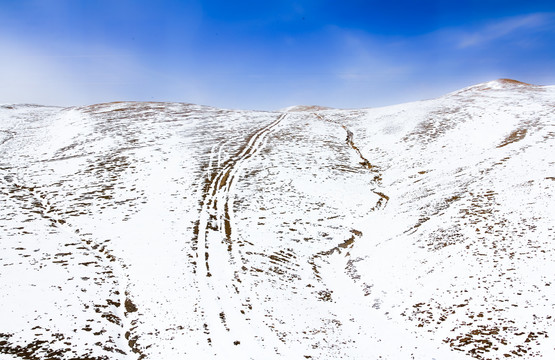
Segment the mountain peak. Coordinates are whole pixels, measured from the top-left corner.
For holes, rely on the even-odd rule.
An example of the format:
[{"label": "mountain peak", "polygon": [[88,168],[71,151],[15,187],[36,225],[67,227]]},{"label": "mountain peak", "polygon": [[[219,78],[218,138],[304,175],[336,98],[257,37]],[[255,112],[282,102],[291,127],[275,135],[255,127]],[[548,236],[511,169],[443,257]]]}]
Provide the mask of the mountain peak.
[{"label": "mountain peak", "polygon": [[316,105],[294,105],[296,106],[292,106],[282,109],[282,111],[289,112],[294,112],[313,111],[331,110],[334,108]]},{"label": "mountain peak", "polygon": [[505,78],[501,78],[493,81],[496,82],[500,84],[512,86],[534,86],[531,84],[527,83],[512,79]]},{"label": "mountain peak", "polygon": [[485,82],[470,86],[454,92],[456,94],[465,93],[469,91],[475,92],[479,92],[493,90],[503,90],[526,89],[530,89],[538,86],[536,85],[527,83],[512,79],[504,78],[493,80]]}]

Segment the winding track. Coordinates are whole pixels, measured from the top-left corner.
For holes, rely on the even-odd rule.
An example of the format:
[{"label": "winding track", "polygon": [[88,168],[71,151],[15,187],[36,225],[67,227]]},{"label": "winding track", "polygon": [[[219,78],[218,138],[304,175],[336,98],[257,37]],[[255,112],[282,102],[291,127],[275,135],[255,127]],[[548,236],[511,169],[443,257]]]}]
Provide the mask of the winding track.
[{"label": "winding track", "polygon": [[[346,132],[347,136],[345,142],[357,153],[361,160],[360,165],[365,168],[373,172],[377,172],[379,174],[375,177],[377,185],[381,184],[379,178],[380,180],[379,170],[376,170],[374,165],[372,165],[366,157],[362,153],[358,146],[355,145],[354,140],[354,134],[347,126],[343,124],[339,124]],[[374,187],[371,191],[380,197],[373,209],[374,210],[385,208],[390,199],[389,196],[380,191],[376,191]],[[318,119],[332,123],[337,123],[327,119],[317,113],[313,113]]]},{"label": "winding track", "polygon": [[[248,354],[275,355],[275,350],[268,346],[268,351],[256,346],[259,340],[264,339],[268,342],[271,333],[265,334],[265,330],[251,325],[244,312],[239,310],[243,308],[239,287],[241,282],[239,277],[240,267],[236,259],[242,255],[234,246],[238,240],[233,230],[233,203],[234,199],[233,186],[246,162],[263,147],[270,133],[288,114],[281,114],[277,119],[251,135],[246,144],[238,153],[220,165],[221,147],[218,151],[218,163],[214,169],[211,161],[207,170],[208,178],[203,190],[202,206],[195,231],[196,239],[196,276],[205,319],[204,327],[208,344],[214,355],[229,356],[230,352],[244,352],[246,347],[250,347]],[[204,266],[200,265],[204,260]]]},{"label": "winding track", "polygon": [[5,144],[7,142],[15,137],[16,133],[12,131],[4,130],[0,130],[1,133],[3,133],[7,134],[4,139],[0,139],[0,146]]}]

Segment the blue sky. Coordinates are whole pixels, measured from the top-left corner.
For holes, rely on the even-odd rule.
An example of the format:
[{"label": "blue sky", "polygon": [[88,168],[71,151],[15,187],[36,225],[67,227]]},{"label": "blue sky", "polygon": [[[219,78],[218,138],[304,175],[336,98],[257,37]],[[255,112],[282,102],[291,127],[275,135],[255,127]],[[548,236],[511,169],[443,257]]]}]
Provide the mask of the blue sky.
[{"label": "blue sky", "polygon": [[374,107],[436,97],[468,85],[503,77],[539,84],[555,84],[555,1],[468,0],[456,1],[363,1],[359,0],[281,1],[73,0],[0,0],[0,103],[33,103],[63,105],[78,105],[119,100],[190,102],[228,108],[272,110],[295,104],[316,104],[344,108]]}]

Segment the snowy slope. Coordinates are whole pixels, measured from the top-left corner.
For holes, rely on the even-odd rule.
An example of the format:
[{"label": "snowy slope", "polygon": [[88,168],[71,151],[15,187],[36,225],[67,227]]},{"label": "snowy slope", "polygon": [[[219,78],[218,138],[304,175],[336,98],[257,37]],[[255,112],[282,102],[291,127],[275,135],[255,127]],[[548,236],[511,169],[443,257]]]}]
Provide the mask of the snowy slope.
[{"label": "snowy slope", "polygon": [[554,189],[555,87],[536,86],[500,79],[471,87],[431,100],[375,109],[339,110],[317,107],[292,107],[279,112],[230,111],[187,104],[122,102],[70,108],[11,105],[0,106],[0,334],[0,358],[57,359],[361,359],[550,358],[555,356],[554,333],[555,284]]}]

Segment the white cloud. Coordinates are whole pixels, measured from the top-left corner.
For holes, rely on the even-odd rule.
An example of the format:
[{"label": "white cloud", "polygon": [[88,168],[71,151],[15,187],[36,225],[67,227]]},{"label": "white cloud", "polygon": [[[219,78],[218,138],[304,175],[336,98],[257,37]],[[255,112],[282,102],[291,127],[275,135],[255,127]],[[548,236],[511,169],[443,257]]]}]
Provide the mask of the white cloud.
[{"label": "white cloud", "polygon": [[74,92],[69,82],[64,81],[63,72],[52,62],[50,58],[42,56],[35,51],[26,48],[19,43],[3,38],[0,41],[2,52],[0,56],[0,102],[4,103],[25,102],[36,102],[53,103],[56,97],[56,92],[62,92],[68,95]]},{"label": "white cloud", "polygon": [[148,68],[140,56],[123,50],[95,44],[37,44],[20,38],[16,39],[0,35],[0,47],[3,51],[0,55],[0,103],[33,103],[69,106],[119,100],[172,100],[188,101],[187,96],[200,97],[197,89],[192,87],[194,81],[188,82],[180,81],[178,76],[168,73],[167,69],[153,70]]},{"label": "white cloud", "polygon": [[47,104],[69,105],[87,103],[91,98],[115,95],[113,90],[120,86],[127,86],[133,84],[133,75],[140,69],[132,57],[117,53],[112,50],[76,48],[57,49],[44,47],[39,44],[24,43],[21,39],[11,39],[4,36],[0,38],[0,46],[2,50],[0,57],[0,102],[10,102],[14,103],[29,102]]},{"label": "white cloud", "polygon": [[32,103],[44,105],[58,105],[65,106],[82,105],[121,100],[195,102],[209,105],[214,100],[201,75],[195,73],[186,64],[182,70],[171,66],[163,68],[161,59],[156,59],[156,66],[149,65],[153,60],[132,52],[102,44],[58,43],[51,42],[39,43],[19,37],[0,36],[0,103]]},{"label": "white cloud", "polygon": [[536,14],[524,15],[501,20],[488,24],[477,30],[469,33],[463,33],[458,43],[458,48],[464,48],[481,45],[510,35],[521,30],[540,29],[554,20],[554,13],[538,13]]},{"label": "white cloud", "polygon": [[347,81],[385,81],[407,77],[413,71],[413,67],[403,59],[399,59],[392,48],[393,41],[385,41],[374,36],[358,32],[343,30],[339,30],[342,46],[340,59],[335,70],[338,78]]}]

